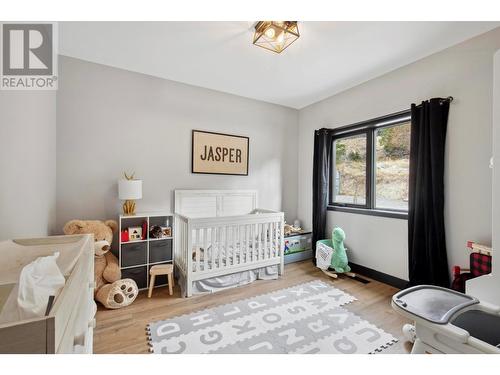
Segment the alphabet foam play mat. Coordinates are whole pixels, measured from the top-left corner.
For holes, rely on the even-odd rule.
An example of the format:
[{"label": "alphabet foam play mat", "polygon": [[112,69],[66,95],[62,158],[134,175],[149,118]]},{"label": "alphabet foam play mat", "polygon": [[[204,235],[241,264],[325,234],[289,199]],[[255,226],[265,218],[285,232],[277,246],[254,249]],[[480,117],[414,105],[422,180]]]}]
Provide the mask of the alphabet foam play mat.
[{"label": "alphabet foam play mat", "polygon": [[248,299],[149,324],[147,330],[151,351],[158,354],[203,353],[288,353],[292,354],[309,353],[345,354],[350,353],[366,354],[379,352],[397,341],[394,337],[347,310],[341,306],[356,300],[354,297],[320,280],[316,280]]}]

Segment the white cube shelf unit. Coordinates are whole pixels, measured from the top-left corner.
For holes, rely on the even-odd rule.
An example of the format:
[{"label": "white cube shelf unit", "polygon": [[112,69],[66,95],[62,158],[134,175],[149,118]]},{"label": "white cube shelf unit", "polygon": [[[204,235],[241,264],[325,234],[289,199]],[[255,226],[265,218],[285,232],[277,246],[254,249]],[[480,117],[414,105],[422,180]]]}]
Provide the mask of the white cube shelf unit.
[{"label": "white cube shelf unit", "polygon": [[[119,234],[118,232],[119,243],[118,254],[119,264],[122,274],[122,278],[131,278],[136,282],[140,290],[148,289],[149,285],[149,271],[152,266],[158,264],[167,264],[173,262],[173,257],[174,239],[173,235],[174,215],[169,213],[139,213],[135,215],[120,215],[119,220]],[[143,223],[146,223],[146,232],[142,239],[136,240],[122,241],[122,230],[132,227],[143,227]],[[155,225],[171,228],[171,236],[159,238],[150,238],[150,228]],[[168,284],[166,276],[156,277],[155,283],[155,287]]]}]

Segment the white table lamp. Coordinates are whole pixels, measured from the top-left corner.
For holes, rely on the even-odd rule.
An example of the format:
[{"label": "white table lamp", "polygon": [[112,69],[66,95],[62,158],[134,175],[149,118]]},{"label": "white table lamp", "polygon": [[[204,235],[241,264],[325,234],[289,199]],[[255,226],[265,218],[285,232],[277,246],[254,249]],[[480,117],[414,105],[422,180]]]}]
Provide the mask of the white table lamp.
[{"label": "white table lamp", "polygon": [[119,180],[118,186],[119,190],[119,199],[126,201],[123,205],[123,211],[125,215],[135,215],[135,204],[134,200],[142,199],[142,180],[128,179]]}]

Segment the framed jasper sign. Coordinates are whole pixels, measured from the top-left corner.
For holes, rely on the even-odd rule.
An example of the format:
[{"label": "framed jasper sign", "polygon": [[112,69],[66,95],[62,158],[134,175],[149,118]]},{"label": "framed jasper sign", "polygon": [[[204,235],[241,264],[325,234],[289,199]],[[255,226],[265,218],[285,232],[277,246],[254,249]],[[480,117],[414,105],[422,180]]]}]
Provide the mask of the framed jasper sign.
[{"label": "framed jasper sign", "polygon": [[192,173],[235,175],[248,175],[249,153],[249,137],[195,130],[192,130]]}]

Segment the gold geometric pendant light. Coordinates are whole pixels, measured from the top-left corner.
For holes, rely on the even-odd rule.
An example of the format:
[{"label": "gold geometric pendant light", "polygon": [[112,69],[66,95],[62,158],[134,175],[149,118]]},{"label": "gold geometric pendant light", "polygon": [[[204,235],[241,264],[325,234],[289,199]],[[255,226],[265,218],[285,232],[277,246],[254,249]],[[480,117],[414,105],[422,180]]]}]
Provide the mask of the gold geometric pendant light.
[{"label": "gold geometric pendant light", "polygon": [[270,50],[277,53],[281,53],[285,49],[292,43],[300,37],[297,21],[260,21],[256,24],[253,42],[254,45]]}]

